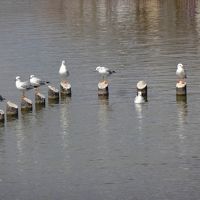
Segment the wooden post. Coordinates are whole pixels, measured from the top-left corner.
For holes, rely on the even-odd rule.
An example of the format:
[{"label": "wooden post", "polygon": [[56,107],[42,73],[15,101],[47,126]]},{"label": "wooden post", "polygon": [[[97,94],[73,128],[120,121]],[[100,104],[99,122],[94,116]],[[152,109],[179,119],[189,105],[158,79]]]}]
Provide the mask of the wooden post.
[{"label": "wooden post", "polygon": [[5,119],[5,114],[3,110],[0,110],[0,123],[4,123]]},{"label": "wooden post", "polygon": [[187,86],[186,82],[179,81],[176,85],[176,95],[179,96],[186,96],[187,94]]},{"label": "wooden post", "polygon": [[108,96],[109,94],[108,82],[106,81],[100,81],[98,84],[98,95],[101,96]]},{"label": "wooden post", "polygon": [[26,97],[23,97],[21,101],[21,111],[26,111],[24,112],[28,111],[32,111],[32,101]]},{"label": "wooden post", "polygon": [[182,102],[187,103],[187,95],[176,95],[176,99],[177,103]]},{"label": "wooden post", "polygon": [[52,86],[48,86],[49,90],[48,88],[48,99],[53,100],[59,100],[59,90]]},{"label": "wooden post", "polygon": [[69,82],[65,81],[61,81],[60,84],[60,90],[61,96],[71,96],[71,84]]},{"label": "wooden post", "polygon": [[138,82],[137,85],[137,95],[139,90],[140,91],[141,91],[143,98],[144,96],[145,101],[147,101],[147,85],[145,81],[142,80]]},{"label": "wooden post", "polygon": [[45,96],[42,94],[38,92],[36,92],[35,95],[35,104],[45,105]]},{"label": "wooden post", "polygon": [[18,116],[18,106],[15,104],[9,101],[8,100],[6,108],[6,112],[7,118],[12,117],[13,117],[17,118]]}]

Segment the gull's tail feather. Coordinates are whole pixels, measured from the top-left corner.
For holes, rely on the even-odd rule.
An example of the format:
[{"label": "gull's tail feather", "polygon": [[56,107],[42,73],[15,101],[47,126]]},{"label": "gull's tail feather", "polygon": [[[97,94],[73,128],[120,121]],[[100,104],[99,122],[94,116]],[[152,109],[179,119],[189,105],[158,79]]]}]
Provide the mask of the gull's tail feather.
[{"label": "gull's tail feather", "polygon": [[110,69],[109,74],[112,74],[117,72],[113,70],[111,71]]}]

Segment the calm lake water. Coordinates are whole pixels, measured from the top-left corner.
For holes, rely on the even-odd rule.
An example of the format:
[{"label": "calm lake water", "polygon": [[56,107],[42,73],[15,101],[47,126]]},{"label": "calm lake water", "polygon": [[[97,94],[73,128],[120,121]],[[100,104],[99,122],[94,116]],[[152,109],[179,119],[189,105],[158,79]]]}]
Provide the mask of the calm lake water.
[{"label": "calm lake water", "polygon": [[[70,73],[69,79],[72,86],[72,97],[60,100],[57,104],[48,102],[44,108],[37,109],[34,105],[32,113],[19,113],[19,118],[15,120],[10,120],[0,127],[0,199],[5,200],[65,200],[200,200],[200,105],[200,4],[199,0],[77,0],[8,0],[0,1],[0,94],[20,105],[20,93],[15,87],[15,76],[20,75],[23,80],[27,80],[30,74],[34,74],[50,82],[59,89],[59,81],[58,70],[63,59],[65,59]],[[99,65],[104,65],[118,72],[109,78],[109,99],[99,99],[97,93],[97,85],[100,78],[95,69]],[[184,64],[188,73],[187,88],[188,92],[187,101],[176,99],[175,85],[177,80],[175,74],[176,66],[180,61]],[[145,80],[148,84],[148,102],[142,105],[135,105],[136,85],[139,80]],[[34,101],[34,91],[28,91],[27,96]],[[46,97],[48,94],[47,87],[42,87],[41,91]],[[0,103],[0,108],[5,110],[6,103]]]}]

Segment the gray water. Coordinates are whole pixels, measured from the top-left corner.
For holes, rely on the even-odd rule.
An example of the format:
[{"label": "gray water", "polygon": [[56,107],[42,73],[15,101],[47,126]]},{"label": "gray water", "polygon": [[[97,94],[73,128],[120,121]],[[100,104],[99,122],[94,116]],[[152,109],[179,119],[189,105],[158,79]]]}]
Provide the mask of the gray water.
[{"label": "gray water", "polygon": [[[28,80],[30,73],[50,81],[53,86],[59,87],[59,81],[58,70],[62,60],[66,60],[70,75],[69,80],[72,86],[72,97],[60,100],[58,104],[48,102],[44,108],[37,109],[33,106],[33,111],[29,113],[19,113],[19,119],[6,121],[0,128],[0,200],[53,200],[57,199],[80,200],[200,200],[200,134],[199,130],[200,118],[200,64],[199,60],[200,52],[200,0],[195,0],[95,0],[28,0],[1,0],[0,8],[0,94],[20,105],[20,93],[15,87],[15,76],[20,75],[23,80]],[[98,99],[97,90],[97,85],[100,78],[95,69],[99,65],[104,65],[116,71],[109,79],[109,99]],[[175,90],[176,78],[175,73],[178,62],[183,62],[187,70],[187,100],[177,100]],[[136,85],[139,80],[145,80],[148,85],[148,102],[142,105],[135,105]],[[30,91],[25,95],[34,101],[34,92]],[[41,91],[46,97],[48,94],[47,87],[42,87]],[[0,108],[5,110],[6,103],[0,103]]]}]

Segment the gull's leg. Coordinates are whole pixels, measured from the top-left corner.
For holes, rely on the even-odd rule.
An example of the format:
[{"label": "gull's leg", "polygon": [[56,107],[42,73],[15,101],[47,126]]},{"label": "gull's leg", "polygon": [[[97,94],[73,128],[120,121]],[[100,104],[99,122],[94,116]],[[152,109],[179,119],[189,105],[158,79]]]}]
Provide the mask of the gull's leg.
[{"label": "gull's leg", "polygon": [[25,96],[25,91],[23,89],[22,94],[22,100]]}]

